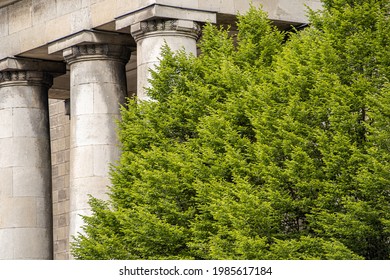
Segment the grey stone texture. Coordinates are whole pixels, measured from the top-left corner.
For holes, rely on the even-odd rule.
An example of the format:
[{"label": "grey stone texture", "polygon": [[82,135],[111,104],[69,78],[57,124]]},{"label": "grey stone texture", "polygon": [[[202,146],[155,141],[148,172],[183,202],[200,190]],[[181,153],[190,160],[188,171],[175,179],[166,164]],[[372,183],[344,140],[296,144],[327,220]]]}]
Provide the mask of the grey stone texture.
[{"label": "grey stone texture", "polygon": [[70,120],[69,116],[65,114],[65,107],[64,100],[49,99],[50,131],[51,144],[52,180],[53,215],[53,257],[57,260],[69,259],[69,167],[70,145]]},{"label": "grey stone texture", "polygon": [[0,75],[0,116],[1,122],[0,139],[0,259],[52,259],[52,212],[51,189],[51,168],[49,134],[48,97],[48,90],[52,82],[52,77],[48,74],[42,72],[22,71],[2,71]]},{"label": "grey stone texture", "polygon": [[120,151],[116,133],[116,122],[120,117],[120,105],[124,103],[127,92],[125,66],[130,56],[130,52],[127,47],[119,45],[96,44],[74,46],[64,50],[64,56],[70,67],[71,120],[70,127],[70,183],[69,194],[70,198],[69,221],[69,232],[70,238],[80,232],[83,222],[81,216],[90,214],[89,195],[102,199],[106,199],[107,186],[110,185],[109,174],[109,166],[119,159]]}]

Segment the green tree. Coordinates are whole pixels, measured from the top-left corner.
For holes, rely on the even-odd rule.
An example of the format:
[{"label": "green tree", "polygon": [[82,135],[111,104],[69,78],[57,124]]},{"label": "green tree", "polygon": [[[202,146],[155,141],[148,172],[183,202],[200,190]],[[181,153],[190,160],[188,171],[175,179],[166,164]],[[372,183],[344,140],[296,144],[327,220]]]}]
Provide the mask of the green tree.
[{"label": "green tree", "polygon": [[324,0],[324,11],[310,13],[311,26],[303,31],[287,35],[271,25],[265,13],[253,6],[247,14],[238,17],[237,43],[228,36],[228,31],[209,25],[204,26],[200,57],[188,56],[182,51],[174,54],[165,46],[160,66],[153,74],[152,85],[148,92],[155,102],[137,102],[132,99],[122,111],[119,134],[123,152],[120,161],[112,170],[112,185],[108,203],[91,198],[93,215],[85,218],[84,234],[77,236],[72,247],[75,257],[81,259],[388,259],[390,254],[390,125],[389,48],[390,44],[389,3],[384,0]]}]

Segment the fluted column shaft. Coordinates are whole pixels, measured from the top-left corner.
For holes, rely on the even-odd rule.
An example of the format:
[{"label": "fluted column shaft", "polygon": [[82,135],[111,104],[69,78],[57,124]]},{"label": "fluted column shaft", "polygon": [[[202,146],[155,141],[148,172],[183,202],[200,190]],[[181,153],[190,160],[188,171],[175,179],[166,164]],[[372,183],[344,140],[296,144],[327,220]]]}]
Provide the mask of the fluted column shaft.
[{"label": "fluted column shaft", "polygon": [[200,32],[200,27],[195,21],[181,20],[151,20],[149,21],[143,21],[131,26],[131,33],[137,44],[137,96],[139,100],[148,100],[149,98],[146,93],[145,88],[149,87],[149,80],[151,76],[149,69],[154,69],[156,65],[158,65],[161,54],[161,48],[166,44],[170,47],[172,51],[183,49],[188,53],[192,53],[196,55],[197,51],[196,43]]},{"label": "fluted column shaft", "polygon": [[71,47],[63,51],[64,57],[70,66],[71,122],[70,147],[70,238],[80,232],[83,222],[80,215],[90,215],[89,195],[102,199],[106,199],[107,186],[110,185],[109,174],[109,166],[119,159],[120,152],[116,132],[116,121],[120,116],[120,104],[124,103],[127,92],[125,70],[125,65],[129,58],[130,52],[126,47],[118,45],[98,44],[90,44]]},{"label": "fluted column shaft", "polygon": [[52,215],[51,192],[51,168],[48,107],[48,90],[52,83],[52,76],[46,73],[33,71],[2,71],[0,75],[0,259],[52,259]]}]

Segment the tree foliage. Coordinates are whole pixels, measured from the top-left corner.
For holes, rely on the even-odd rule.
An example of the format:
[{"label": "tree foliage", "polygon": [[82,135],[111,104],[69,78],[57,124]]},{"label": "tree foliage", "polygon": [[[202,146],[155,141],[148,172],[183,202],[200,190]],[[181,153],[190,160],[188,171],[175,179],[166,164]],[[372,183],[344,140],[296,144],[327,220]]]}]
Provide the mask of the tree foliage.
[{"label": "tree foliage", "polygon": [[284,34],[271,25],[265,13],[253,6],[247,14],[238,17],[238,37],[230,38],[227,30],[210,25],[204,26],[199,58],[180,51],[174,54],[165,46],[160,66],[153,73],[152,86],[148,91],[154,102],[129,101],[127,108],[123,108],[119,134],[123,152],[119,163],[113,168],[109,203],[91,199],[93,215],[85,218],[84,234],[77,236],[73,246],[73,254],[79,259],[388,259],[390,255],[390,91],[389,83],[390,45],[389,2],[377,0],[324,0],[324,11],[310,13],[311,27],[293,34]]}]

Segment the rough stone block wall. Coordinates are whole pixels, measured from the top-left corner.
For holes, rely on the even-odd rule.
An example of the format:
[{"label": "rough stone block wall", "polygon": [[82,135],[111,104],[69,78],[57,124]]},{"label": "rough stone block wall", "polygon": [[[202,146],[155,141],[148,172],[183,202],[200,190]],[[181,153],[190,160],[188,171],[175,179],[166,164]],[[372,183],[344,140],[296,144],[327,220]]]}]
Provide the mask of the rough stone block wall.
[{"label": "rough stone block wall", "polygon": [[69,229],[69,178],[70,132],[70,119],[65,113],[65,104],[63,100],[50,99],[49,102],[50,126],[51,144],[52,178],[53,217],[53,236],[54,242],[53,246],[54,250],[54,259],[69,259],[69,243],[68,239]]}]

